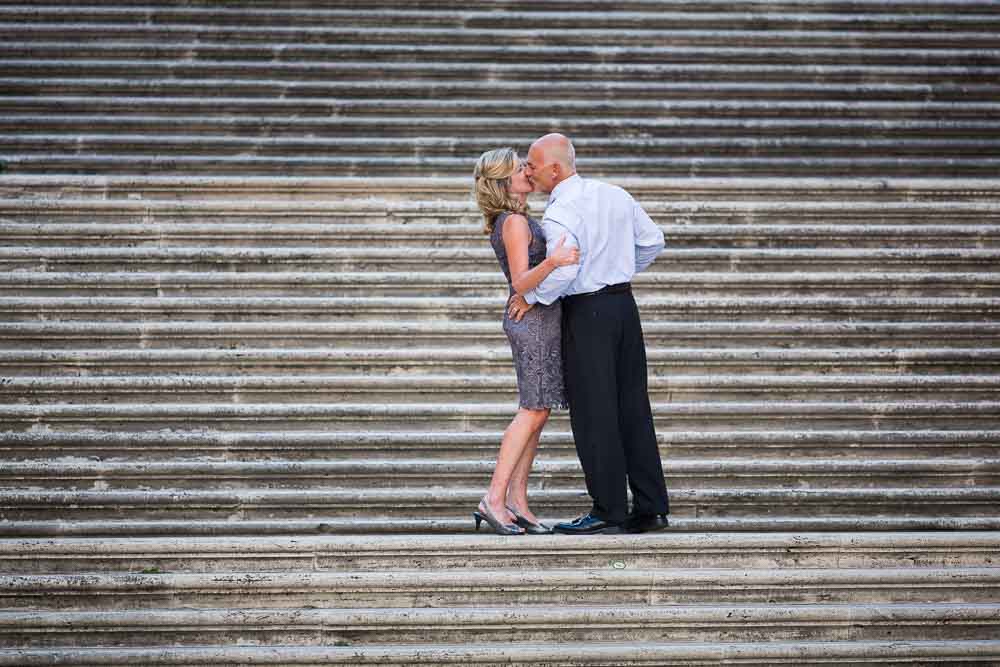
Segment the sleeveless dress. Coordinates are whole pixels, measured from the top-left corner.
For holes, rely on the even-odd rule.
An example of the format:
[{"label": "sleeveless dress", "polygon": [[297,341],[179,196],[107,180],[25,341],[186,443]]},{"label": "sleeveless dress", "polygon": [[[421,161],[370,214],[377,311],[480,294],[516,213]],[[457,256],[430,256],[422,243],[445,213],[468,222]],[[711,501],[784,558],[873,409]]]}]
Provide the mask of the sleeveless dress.
[{"label": "sleeveless dress", "polygon": [[[505,303],[503,319],[503,329],[511,345],[519,393],[519,407],[529,409],[553,408],[568,409],[563,380],[563,365],[561,345],[561,302],[557,301],[548,306],[538,303],[525,314],[519,322],[511,319]],[[490,241],[498,261],[507,279],[511,297],[515,292],[511,284],[511,274],[503,238],[503,226],[510,213],[505,211],[497,216]],[[546,241],[543,230],[537,220],[527,217],[532,237],[529,246],[529,268],[534,268],[546,258]]]}]

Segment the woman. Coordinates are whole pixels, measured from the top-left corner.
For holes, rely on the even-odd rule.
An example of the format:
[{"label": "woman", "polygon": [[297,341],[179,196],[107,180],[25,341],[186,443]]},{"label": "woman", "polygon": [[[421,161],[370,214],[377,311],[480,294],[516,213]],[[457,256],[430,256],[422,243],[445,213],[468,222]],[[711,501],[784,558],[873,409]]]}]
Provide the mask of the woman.
[{"label": "woman", "polygon": [[485,520],[498,534],[551,533],[528,508],[527,481],[537,450],[540,435],[552,408],[567,408],[563,384],[561,345],[561,308],[558,301],[550,306],[526,304],[521,296],[536,286],[557,267],[579,262],[578,249],[564,247],[562,238],[551,255],[546,258],[546,239],[539,223],[527,216],[527,196],[533,189],[514,150],[508,147],[482,153],[474,170],[476,200],[485,220],[484,228],[510,287],[510,298],[504,314],[503,327],[512,349],[519,394],[519,410],[504,433],[489,489],[473,514],[477,531]]}]

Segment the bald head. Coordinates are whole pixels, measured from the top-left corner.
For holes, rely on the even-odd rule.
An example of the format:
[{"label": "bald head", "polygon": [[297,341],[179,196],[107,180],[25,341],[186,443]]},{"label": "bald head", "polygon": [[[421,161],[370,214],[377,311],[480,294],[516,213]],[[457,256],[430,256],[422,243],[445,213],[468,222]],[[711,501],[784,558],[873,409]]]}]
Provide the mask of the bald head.
[{"label": "bald head", "polygon": [[575,150],[569,138],[559,133],[550,133],[536,140],[532,145],[531,150],[538,149],[545,163],[556,162],[568,172],[575,172]]},{"label": "bald head", "polygon": [[541,137],[532,144],[528,152],[528,160],[526,174],[536,188],[544,192],[550,192],[560,182],[576,173],[575,156],[575,150],[569,138],[559,133],[551,133]]}]

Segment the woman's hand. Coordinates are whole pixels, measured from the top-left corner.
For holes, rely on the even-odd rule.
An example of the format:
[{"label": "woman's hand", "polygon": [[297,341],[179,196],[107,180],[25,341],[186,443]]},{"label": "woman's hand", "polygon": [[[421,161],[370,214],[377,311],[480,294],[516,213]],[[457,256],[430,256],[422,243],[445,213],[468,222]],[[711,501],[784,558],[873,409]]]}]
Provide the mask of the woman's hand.
[{"label": "woman's hand", "polygon": [[528,304],[520,294],[516,294],[508,300],[508,313],[511,319],[517,322],[519,322],[525,313],[535,306],[532,304]]},{"label": "woman's hand", "polygon": [[565,233],[559,240],[552,252],[548,257],[555,267],[571,265],[579,263],[579,249],[571,246],[564,246],[566,239]]}]

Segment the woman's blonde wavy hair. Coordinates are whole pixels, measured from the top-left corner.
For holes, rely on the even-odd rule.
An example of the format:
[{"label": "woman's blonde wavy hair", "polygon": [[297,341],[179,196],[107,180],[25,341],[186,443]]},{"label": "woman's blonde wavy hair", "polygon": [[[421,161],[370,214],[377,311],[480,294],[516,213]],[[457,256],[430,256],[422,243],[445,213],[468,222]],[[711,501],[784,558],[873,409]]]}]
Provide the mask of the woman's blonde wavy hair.
[{"label": "woman's blonde wavy hair", "polygon": [[484,234],[493,233],[495,217],[506,210],[526,215],[527,205],[522,203],[510,192],[511,178],[518,168],[519,162],[515,149],[507,147],[484,152],[477,161],[474,171],[475,186],[474,190],[478,206],[484,217]]}]

